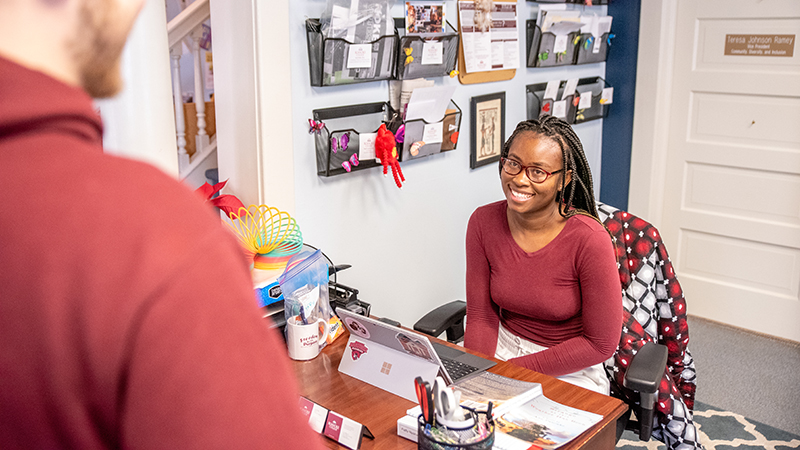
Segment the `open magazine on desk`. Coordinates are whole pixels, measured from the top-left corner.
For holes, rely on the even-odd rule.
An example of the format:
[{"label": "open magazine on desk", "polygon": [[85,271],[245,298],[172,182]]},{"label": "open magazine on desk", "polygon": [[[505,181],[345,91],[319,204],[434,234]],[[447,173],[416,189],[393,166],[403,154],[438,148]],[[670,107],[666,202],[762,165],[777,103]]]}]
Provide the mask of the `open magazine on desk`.
[{"label": "open magazine on desk", "polygon": [[[533,445],[546,449],[556,449],[566,444],[603,419],[601,415],[570,407],[551,400],[544,396],[541,384],[513,379],[489,372],[484,372],[478,376],[450,385],[454,390],[461,392],[461,405],[480,411],[486,411],[490,400],[493,405],[492,415],[495,421],[495,437],[494,450],[527,450]],[[409,415],[416,417],[420,414],[419,406],[408,410]]]}]

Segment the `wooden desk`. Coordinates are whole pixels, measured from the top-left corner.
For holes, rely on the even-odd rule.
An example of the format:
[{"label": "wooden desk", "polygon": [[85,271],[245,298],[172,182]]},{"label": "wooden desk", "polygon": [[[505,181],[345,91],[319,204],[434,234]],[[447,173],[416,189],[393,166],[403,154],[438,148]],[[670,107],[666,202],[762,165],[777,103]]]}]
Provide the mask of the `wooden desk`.
[{"label": "wooden desk", "polygon": [[[375,440],[363,439],[362,449],[416,449],[416,443],[397,436],[396,421],[417,404],[339,372],[338,367],[349,337],[345,329],[345,333],[313,360],[304,362],[292,361],[299,383],[299,390],[302,395],[326,408],[366,425],[375,436]],[[581,449],[602,450],[615,448],[616,420],[627,410],[627,406],[620,400],[602,395],[514,365],[506,362],[499,361],[490,371],[504,376],[521,380],[541,383],[545,396],[559,403],[603,415],[602,421],[560,449],[568,450]],[[345,448],[330,439],[324,439],[330,449]]]}]

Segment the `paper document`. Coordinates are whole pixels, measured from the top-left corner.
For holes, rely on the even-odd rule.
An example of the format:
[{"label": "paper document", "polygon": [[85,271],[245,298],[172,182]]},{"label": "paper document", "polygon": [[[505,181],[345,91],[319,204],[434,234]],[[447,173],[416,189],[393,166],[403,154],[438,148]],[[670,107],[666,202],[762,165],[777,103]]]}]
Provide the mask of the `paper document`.
[{"label": "paper document", "polygon": [[406,113],[405,122],[416,119],[423,119],[429,123],[438,122],[442,120],[456,88],[454,84],[453,85],[439,86],[420,88],[414,89],[412,93],[406,109]]},{"label": "paper document", "polygon": [[513,379],[489,372],[485,372],[479,375],[454,384],[453,388],[461,393],[461,405],[485,412],[489,401],[493,403],[494,415],[499,414],[515,405],[542,395],[541,384]]},{"label": "paper document", "polygon": [[391,80],[389,84],[390,105],[397,111],[404,112],[413,91],[415,89],[423,87],[430,87],[434,86],[435,82],[434,80],[427,80],[423,78],[416,78],[418,79],[402,80],[404,81],[395,80]]},{"label": "paper document", "polygon": [[510,2],[495,2],[491,14],[492,21],[488,31],[482,32],[475,22],[475,3],[471,1],[459,1],[458,4],[462,43],[464,54],[465,69],[467,73],[495,70],[515,69],[519,67],[519,41],[517,7],[516,3]]},{"label": "paper document", "polygon": [[527,450],[533,445],[546,450],[558,449],[603,419],[601,415],[584,411],[555,402],[542,395],[535,398],[499,415],[495,414],[496,434],[496,440],[493,448],[497,450]]}]

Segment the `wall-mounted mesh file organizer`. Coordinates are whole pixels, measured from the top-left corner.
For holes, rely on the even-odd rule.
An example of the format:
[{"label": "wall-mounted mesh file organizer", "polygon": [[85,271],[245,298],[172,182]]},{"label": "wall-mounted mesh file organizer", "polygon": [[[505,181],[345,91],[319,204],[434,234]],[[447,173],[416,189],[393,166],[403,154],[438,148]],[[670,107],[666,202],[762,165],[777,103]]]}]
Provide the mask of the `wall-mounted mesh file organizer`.
[{"label": "wall-mounted mesh file organizer", "polygon": [[530,19],[526,21],[526,33],[527,67],[551,67],[567,65],[571,65],[575,63],[575,59],[579,33],[574,32],[559,36],[549,32],[542,32],[540,27],[535,23],[535,19]]},{"label": "wall-mounted mesh file organizer", "polygon": [[[390,79],[394,73],[397,56],[397,45],[399,38],[397,34],[382,36],[368,43],[362,44],[355,44],[340,38],[325,38],[321,33],[319,19],[306,19],[306,26],[310,79],[311,86],[330,86],[384,80]],[[362,67],[365,59],[369,67]],[[365,58],[365,53],[370,53]]]},{"label": "wall-mounted mesh file organizer", "polygon": [[576,108],[574,124],[576,124],[603,118],[607,115],[609,104],[605,104],[601,101],[604,88],[609,87],[603,78],[597,77],[580,79],[578,83],[577,90],[578,105]]},{"label": "wall-mounted mesh file organizer", "polygon": [[[313,121],[322,121],[324,125],[319,133],[314,135],[318,175],[327,177],[370,168],[380,166],[375,160],[374,142],[375,134],[382,124],[388,122],[395,113],[387,102],[383,102],[319,109],[313,111]],[[367,142],[371,140],[372,146]],[[342,140],[346,134],[347,138]]]},{"label": "wall-mounted mesh file organizer", "polygon": [[548,115],[553,115],[561,118],[571,125],[574,121],[578,98],[574,94],[562,99],[562,97],[566,82],[562,81],[560,85],[555,99],[549,98],[544,98],[547,85],[547,83],[539,83],[526,86],[527,119],[534,119]]},{"label": "wall-mounted mesh file organizer", "polygon": [[447,22],[445,32],[430,36],[406,35],[403,23],[404,19],[394,19],[400,23],[397,27],[400,34],[399,40],[400,44],[396,66],[396,78],[400,80],[418,78],[442,77],[451,73],[456,67],[459,39],[457,31]]},{"label": "wall-mounted mesh file organizer", "polygon": [[579,36],[579,42],[576,49],[575,64],[585,64],[602,62],[606,61],[610,40],[613,35],[609,33],[605,33],[600,37],[596,37],[589,33],[584,33]]},{"label": "wall-mounted mesh file organizer", "polygon": [[[462,114],[461,110],[456,103],[451,100],[444,116],[439,122],[428,122],[423,119],[410,120],[405,122],[404,140],[400,157],[400,161],[408,161],[455,149],[457,145]],[[427,143],[414,151],[418,154],[411,154],[411,148],[414,143],[420,141]]]},{"label": "wall-mounted mesh file organizer", "polygon": [[[604,89],[610,87],[602,77],[589,77],[578,80],[575,94],[567,96],[563,101],[561,98],[567,81],[561,82],[555,99],[544,98],[547,83],[539,83],[526,86],[527,108],[527,118],[532,119],[548,115],[557,115],[569,123],[576,124],[598,119],[604,118],[607,114],[610,103],[604,103],[603,96]],[[559,104],[560,100],[564,102]]]}]

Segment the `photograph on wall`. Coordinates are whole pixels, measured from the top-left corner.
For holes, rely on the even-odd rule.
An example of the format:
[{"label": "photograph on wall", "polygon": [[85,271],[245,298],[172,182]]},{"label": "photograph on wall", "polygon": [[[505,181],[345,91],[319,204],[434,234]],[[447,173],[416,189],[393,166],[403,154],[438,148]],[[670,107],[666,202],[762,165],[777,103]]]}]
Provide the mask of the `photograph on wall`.
[{"label": "photograph on wall", "polygon": [[444,29],[443,27],[444,21],[444,2],[405,2],[405,17],[406,33],[411,34],[436,33],[442,33]]},{"label": "photograph on wall", "polygon": [[504,141],[505,105],[505,92],[471,98],[471,153],[470,166],[472,169],[499,161]]}]

